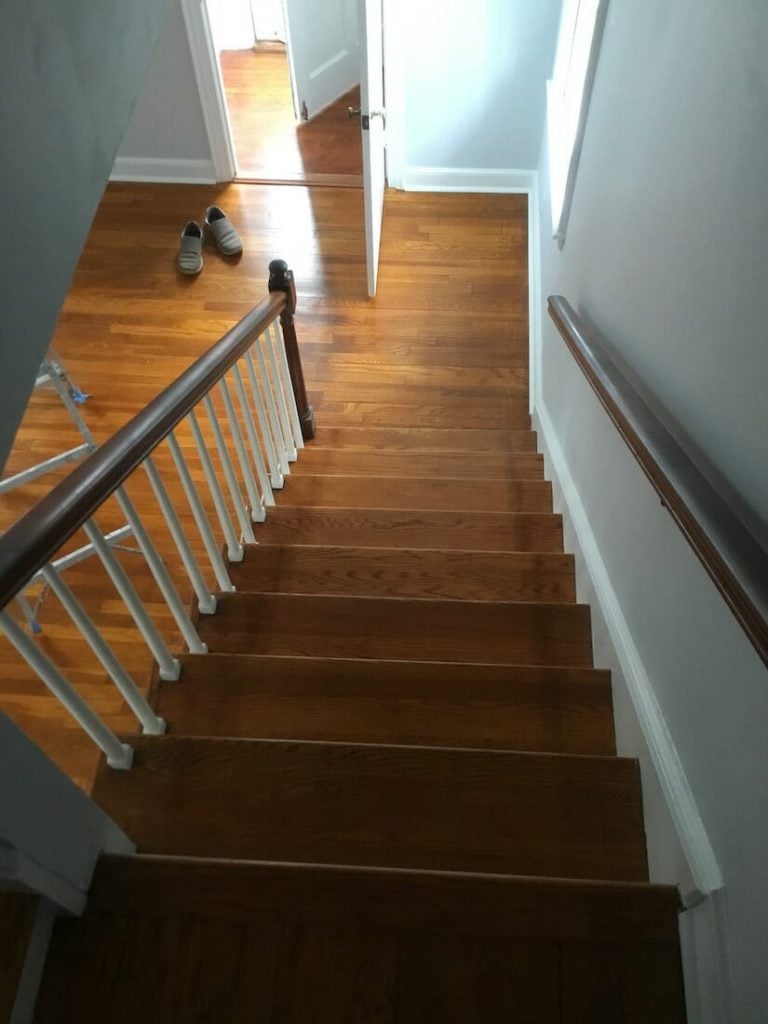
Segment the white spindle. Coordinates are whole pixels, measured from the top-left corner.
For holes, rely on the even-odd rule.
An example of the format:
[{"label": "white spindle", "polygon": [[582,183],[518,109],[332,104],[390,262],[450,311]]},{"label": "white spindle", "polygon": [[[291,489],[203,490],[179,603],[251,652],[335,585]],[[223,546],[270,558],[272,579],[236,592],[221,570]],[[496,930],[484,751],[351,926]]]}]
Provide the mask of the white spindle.
[{"label": "white spindle", "polygon": [[231,562],[240,562],[244,556],[244,547],[238,540],[230,514],[228,509],[208,450],[194,410],[192,410],[188,417],[201,462],[203,470],[214,504],[218,519],[226,540],[228,557]]},{"label": "white spindle", "polygon": [[197,559],[193,552],[164,483],[151,457],[147,457],[143,465],[154,494],[163,514],[189,579],[197,596],[198,608],[201,614],[214,614],[217,605],[216,597],[210,592]]},{"label": "white spindle", "polygon": [[274,394],[278,410],[283,441],[287,451],[289,461],[296,461],[297,455],[297,450],[294,440],[288,411],[288,407],[278,364],[275,345],[271,329],[267,327],[265,331],[266,347],[269,361],[271,388]]},{"label": "white spindle", "polygon": [[235,588],[231,581],[228,571],[219,549],[200,497],[191,475],[190,471],[174,433],[170,433],[166,439],[178,474],[213,571],[219,588],[225,592],[233,592]]},{"label": "white spindle", "polygon": [[293,388],[282,329],[279,320],[274,322],[273,327],[276,340],[277,352],[287,407],[291,424],[294,442],[298,450],[304,447],[304,442],[298,409]]},{"label": "white spindle", "polygon": [[269,422],[269,430],[267,434],[274,450],[281,487],[284,483],[284,477],[290,473],[290,469],[287,452],[282,437],[277,410],[268,380],[260,336],[253,347],[259,367],[258,375],[250,349],[246,354],[249,376],[255,400],[262,405],[266,404]]},{"label": "white spindle", "polygon": [[236,452],[251,506],[250,514],[253,522],[262,522],[265,517],[264,505],[255,480],[246,448],[245,442],[226,378],[224,376],[219,383],[219,388],[222,398]]},{"label": "white spindle", "polygon": [[89,520],[84,523],[85,531],[106,571],[130,613],[157,663],[161,680],[173,681],[179,678],[181,667],[177,659],[173,657],[162,636],[149,615],[128,576],[93,520]]},{"label": "white spindle", "polygon": [[239,366],[236,363],[233,367],[233,378],[249,441],[252,454],[263,496],[263,504],[271,506],[275,504],[269,477],[256,430],[250,406]]},{"label": "white spindle", "polygon": [[150,735],[161,735],[165,733],[166,727],[165,721],[155,713],[101,634],[73,592],[49,564],[41,570],[44,578],[112,680],[141,725],[144,733]]},{"label": "white spindle", "polygon": [[240,527],[242,536],[247,543],[255,543],[255,536],[253,532],[252,524],[245,505],[229,451],[209,392],[202,399],[213,434],[214,440],[230,495]]},{"label": "white spindle", "polygon": [[128,744],[123,744],[64,677],[58,669],[5,610],[0,615],[0,627],[12,644],[46,686],[57,698],[104,754],[110,767],[118,769],[130,769],[134,752]]},{"label": "white spindle", "polygon": [[134,534],[137,543],[148,565],[165,601],[175,620],[190,653],[202,654],[207,652],[207,646],[202,642],[185,606],[152,540],[142,522],[133,503],[123,488],[118,488],[115,493],[118,502]]},{"label": "white spindle", "polygon": [[[269,464],[269,470],[272,486],[276,488],[282,487],[286,483],[284,473],[290,472],[288,461],[280,436],[280,425],[278,421],[278,411],[269,408],[269,402],[264,400],[263,389],[257,375],[252,353],[249,348],[245,355],[254,406],[256,410]],[[261,356],[259,340],[257,338],[255,346],[258,355]]]}]

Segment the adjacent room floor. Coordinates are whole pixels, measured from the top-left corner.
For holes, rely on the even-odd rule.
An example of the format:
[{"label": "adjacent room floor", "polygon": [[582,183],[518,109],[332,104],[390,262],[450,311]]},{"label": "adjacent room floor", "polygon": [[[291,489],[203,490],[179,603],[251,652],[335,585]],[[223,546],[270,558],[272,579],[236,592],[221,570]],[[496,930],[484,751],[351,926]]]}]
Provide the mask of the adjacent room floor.
[{"label": "adjacent room floor", "polygon": [[222,51],[220,59],[240,179],[362,186],[362,157],[359,121],[349,119],[346,108],[359,105],[359,89],[352,90],[309,122],[302,123],[295,120],[288,63],[284,43],[260,43],[253,49]]}]

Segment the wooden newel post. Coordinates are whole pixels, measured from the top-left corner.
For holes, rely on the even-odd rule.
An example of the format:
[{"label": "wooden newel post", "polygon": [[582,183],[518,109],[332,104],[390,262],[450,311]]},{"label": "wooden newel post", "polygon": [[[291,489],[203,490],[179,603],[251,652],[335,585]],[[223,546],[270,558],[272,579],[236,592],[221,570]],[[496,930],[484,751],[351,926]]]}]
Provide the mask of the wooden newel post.
[{"label": "wooden newel post", "polygon": [[314,412],[308,401],[294,321],[294,314],[296,307],[296,292],[293,274],[284,260],[276,259],[269,263],[270,273],[268,287],[270,293],[280,291],[285,292],[287,303],[280,317],[286,353],[294,395],[296,400],[303,439],[308,440],[315,438],[315,429]]}]

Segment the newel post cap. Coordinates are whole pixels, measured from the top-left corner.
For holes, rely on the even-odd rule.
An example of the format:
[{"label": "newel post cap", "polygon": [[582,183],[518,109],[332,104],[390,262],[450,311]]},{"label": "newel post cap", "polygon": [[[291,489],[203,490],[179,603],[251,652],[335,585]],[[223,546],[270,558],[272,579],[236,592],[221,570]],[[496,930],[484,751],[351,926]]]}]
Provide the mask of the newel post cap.
[{"label": "newel post cap", "polygon": [[268,289],[270,293],[282,291],[286,294],[287,302],[286,311],[292,314],[296,307],[296,291],[293,273],[288,267],[287,262],[281,259],[274,259],[269,264],[269,274]]}]

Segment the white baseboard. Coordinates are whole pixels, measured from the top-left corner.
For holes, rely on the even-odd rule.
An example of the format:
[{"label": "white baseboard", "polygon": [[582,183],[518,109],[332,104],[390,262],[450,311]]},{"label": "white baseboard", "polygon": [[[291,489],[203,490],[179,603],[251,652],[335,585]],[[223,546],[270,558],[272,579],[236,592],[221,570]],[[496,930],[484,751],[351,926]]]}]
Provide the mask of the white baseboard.
[{"label": "white baseboard", "polygon": [[212,160],[188,159],[159,159],[135,157],[117,157],[110,177],[111,181],[188,184],[214,184],[217,180]]},{"label": "white baseboard", "polygon": [[730,994],[729,943],[724,885],[721,872],[675,745],[656,697],[652,683],[629,629],[575,481],[571,473],[553,423],[540,396],[534,411],[534,424],[546,462],[547,477],[552,478],[559,508],[573,530],[631,699],[656,774],[695,885],[694,892],[682,894],[689,909],[680,917],[688,1003],[696,1005],[697,1011],[688,1018],[697,1024],[729,1024],[733,1019]]},{"label": "white baseboard", "polygon": [[404,166],[402,174],[403,188],[407,191],[464,192],[487,193],[529,193],[535,178],[535,171],[529,170]]}]

